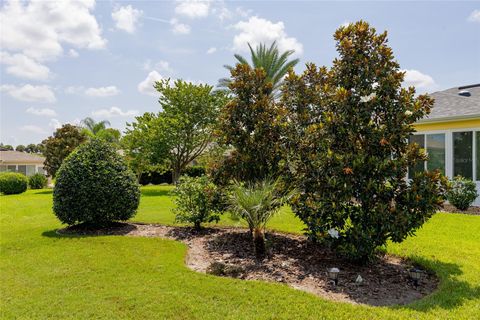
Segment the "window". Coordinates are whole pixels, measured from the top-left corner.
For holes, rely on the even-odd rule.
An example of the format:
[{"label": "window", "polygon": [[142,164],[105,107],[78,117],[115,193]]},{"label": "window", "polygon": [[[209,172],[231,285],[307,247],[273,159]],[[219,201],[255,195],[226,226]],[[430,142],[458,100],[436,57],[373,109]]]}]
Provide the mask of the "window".
[{"label": "window", "polygon": [[431,171],[439,169],[442,174],[445,174],[445,160],[446,156],[445,151],[445,134],[430,134],[426,136],[426,140],[427,138],[426,144],[428,156],[429,158],[427,162],[427,170]]},{"label": "window", "polygon": [[477,131],[476,134],[476,180],[479,181],[480,181],[480,131]]},{"label": "window", "polygon": [[16,172],[16,165],[7,165],[7,171],[12,172]]},{"label": "window", "polygon": [[34,165],[27,165],[26,168],[26,174],[27,176],[31,176],[36,173],[36,166]]},{"label": "window", "polygon": [[473,132],[453,132],[453,175],[455,176],[460,175],[464,177],[469,179],[473,179]]},{"label": "window", "polygon": [[[408,178],[411,179],[414,177],[416,173],[421,172],[425,170],[425,167],[424,162],[417,162],[414,166],[409,168],[408,173],[409,171]],[[411,144],[415,143],[419,145],[420,148],[425,148],[425,135],[421,134],[422,135],[411,135],[409,138],[409,143]]]},{"label": "window", "polygon": [[0,165],[0,172],[4,172],[7,171],[7,166],[5,165]]},{"label": "window", "polygon": [[23,174],[26,175],[26,165],[18,165],[18,172]]}]

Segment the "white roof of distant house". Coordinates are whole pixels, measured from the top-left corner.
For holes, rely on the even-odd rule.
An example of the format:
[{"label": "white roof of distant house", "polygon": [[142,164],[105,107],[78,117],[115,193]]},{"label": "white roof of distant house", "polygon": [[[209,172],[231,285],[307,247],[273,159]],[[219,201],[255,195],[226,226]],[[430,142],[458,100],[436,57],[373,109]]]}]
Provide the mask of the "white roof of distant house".
[{"label": "white roof of distant house", "polygon": [[18,163],[30,163],[43,164],[45,160],[45,157],[41,156],[41,155],[15,151],[0,151],[0,163],[4,164],[11,163],[13,164]]}]

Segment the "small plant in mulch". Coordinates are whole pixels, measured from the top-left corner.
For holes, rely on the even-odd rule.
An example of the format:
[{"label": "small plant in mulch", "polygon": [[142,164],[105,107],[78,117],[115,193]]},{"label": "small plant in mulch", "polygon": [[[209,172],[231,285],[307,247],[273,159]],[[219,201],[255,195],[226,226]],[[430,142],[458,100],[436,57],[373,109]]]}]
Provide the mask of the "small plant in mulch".
[{"label": "small plant in mulch", "polygon": [[232,186],[230,196],[230,207],[234,216],[244,219],[248,224],[251,234],[252,232],[255,254],[259,258],[263,258],[266,253],[265,239],[264,230],[267,223],[280,209],[283,204],[291,197],[292,192],[286,195],[279,194],[278,189],[278,180],[274,181],[268,179],[255,183],[249,183],[243,184],[237,182]]}]

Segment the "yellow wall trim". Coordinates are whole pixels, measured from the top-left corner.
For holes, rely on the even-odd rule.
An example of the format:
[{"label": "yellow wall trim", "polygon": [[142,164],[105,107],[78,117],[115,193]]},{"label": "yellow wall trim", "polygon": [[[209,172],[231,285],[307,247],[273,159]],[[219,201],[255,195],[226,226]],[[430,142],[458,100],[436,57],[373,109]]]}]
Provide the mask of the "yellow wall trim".
[{"label": "yellow wall trim", "polygon": [[443,130],[458,129],[467,128],[471,129],[472,128],[476,128],[480,129],[480,118],[476,119],[463,120],[451,121],[438,122],[428,123],[420,123],[414,124],[415,129],[419,132],[426,131]]}]

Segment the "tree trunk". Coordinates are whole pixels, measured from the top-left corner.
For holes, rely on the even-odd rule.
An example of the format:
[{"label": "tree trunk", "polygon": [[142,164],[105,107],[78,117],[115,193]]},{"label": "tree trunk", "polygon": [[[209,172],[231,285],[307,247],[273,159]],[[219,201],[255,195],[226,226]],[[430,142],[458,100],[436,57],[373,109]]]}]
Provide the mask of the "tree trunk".
[{"label": "tree trunk", "polygon": [[201,229],[201,223],[197,221],[195,221],[194,224],[194,228],[196,231],[200,231]]},{"label": "tree trunk", "polygon": [[175,166],[172,170],[172,182],[174,185],[178,185],[177,184],[180,177],[180,168],[177,166]]},{"label": "tree trunk", "polygon": [[266,250],[265,247],[265,241],[263,232],[261,228],[255,228],[253,231],[253,238],[255,254],[257,258],[263,258],[265,255]]}]

